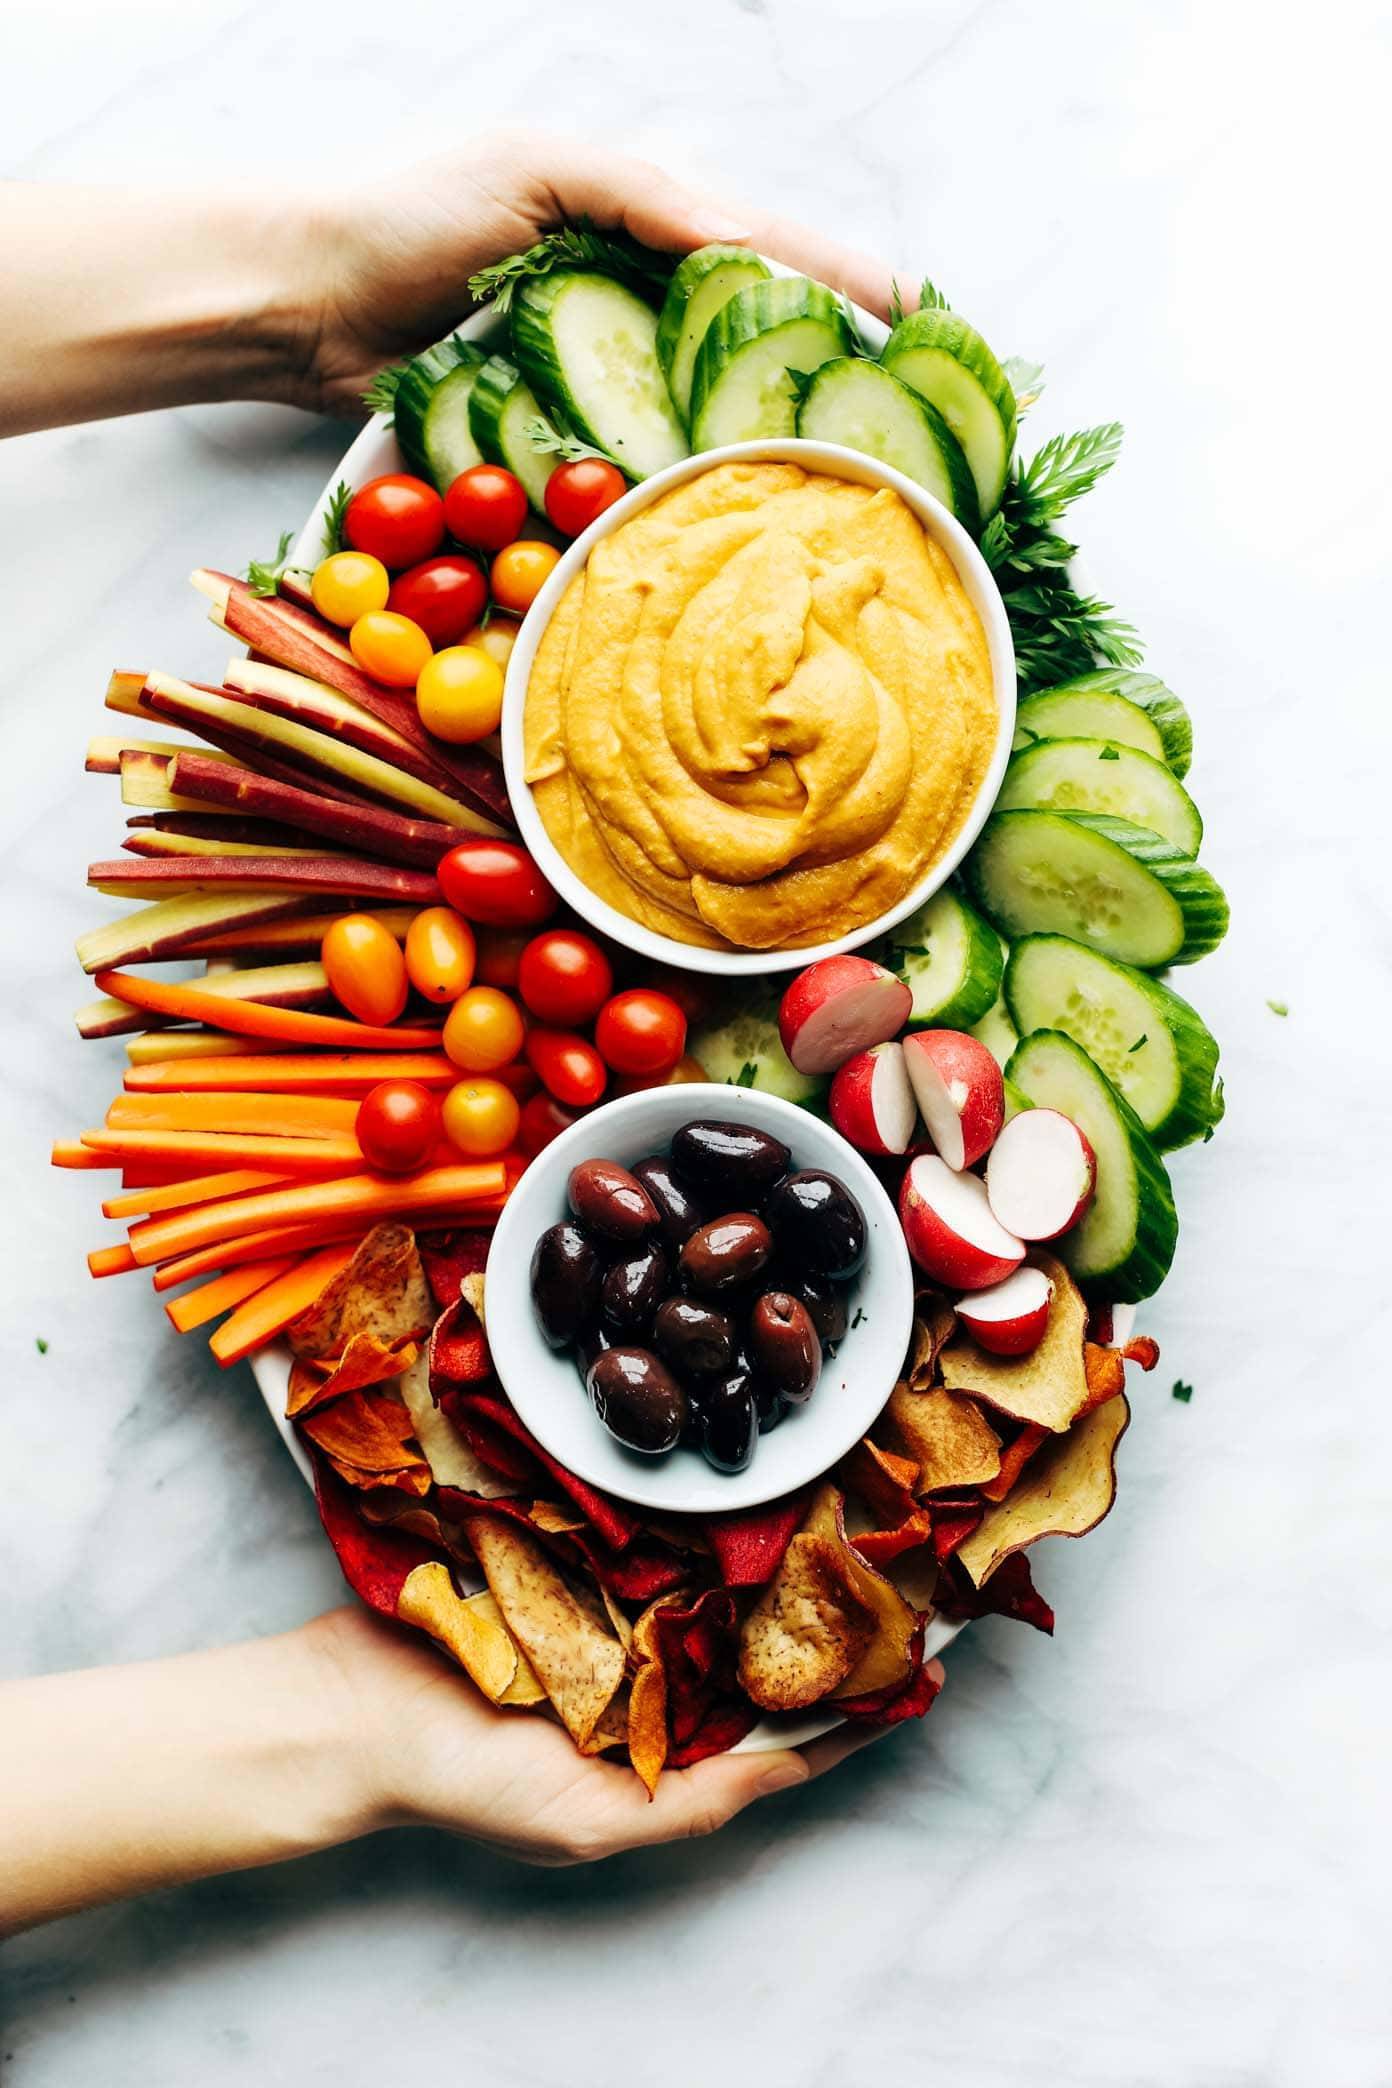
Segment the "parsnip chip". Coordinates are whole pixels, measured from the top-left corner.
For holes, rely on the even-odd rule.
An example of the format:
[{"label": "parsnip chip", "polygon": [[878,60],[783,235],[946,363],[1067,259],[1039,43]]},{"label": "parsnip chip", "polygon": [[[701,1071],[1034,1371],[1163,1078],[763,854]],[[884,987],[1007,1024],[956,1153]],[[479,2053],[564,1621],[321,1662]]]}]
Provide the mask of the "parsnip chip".
[{"label": "parsnip chip", "polygon": [[961,1332],[944,1349],[940,1358],[944,1385],[952,1391],[969,1394],[1019,1421],[1033,1423],[1057,1434],[1065,1430],[1087,1402],[1088,1386],[1082,1354],[1088,1309],[1063,1264],[1039,1249],[1027,1256],[1027,1265],[1041,1269],[1054,1286],[1048,1322],[1042,1342],[1028,1355],[1013,1357],[992,1356],[967,1335]]},{"label": "parsnip chip", "polygon": [[590,1740],[625,1677],[625,1651],[619,1641],[597,1623],[590,1610],[538,1544],[514,1525],[492,1516],[475,1515],[464,1519],[464,1528],[506,1625],[529,1661],[559,1717],[581,1748]]},{"label": "parsnip chip", "polygon": [[312,1307],[289,1327],[288,1338],[295,1355],[308,1361],[340,1356],[355,1335],[369,1333],[388,1349],[425,1337],[436,1315],[413,1233],[401,1224],[389,1222],[376,1226],[361,1243],[352,1260],[326,1288]]},{"label": "parsnip chip", "polygon": [[482,1325],[484,1322],[484,1306],[485,1280],[482,1272],[465,1275],[461,1284],[461,1294],[477,1316]]},{"label": "parsnip chip", "polygon": [[506,1494],[516,1489],[476,1456],[468,1441],[431,1397],[429,1353],[422,1349],[396,1383],[411,1417],[414,1432],[436,1485],[453,1487],[488,1498]]},{"label": "parsnip chip", "polygon": [[1131,1417],[1125,1395],[1117,1395],[1078,1420],[1067,1433],[1044,1446],[1030,1462],[1006,1501],[988,1508],[980,1524],[958,1548],[956,1556],[978,1589],[1007,1558],[1047,1535],[1081,1536],[1095,1527],[1106,1515],[1115,1500],[1115,1449]]},{"label": "parsnip chip", "polygon": [[738,1674],[745,1691],[756,1704],[770,1711],[796,1711],[822,1699],[850,1674],[874,1637],[876,1613],[862,1598],[850,1571],[846,1548],[823,1536],[804,1531],[791,1538],[778,1570],[747,1617],[741,1635]]},{"label": "parsnip chip", "polygon": [[995,1476],[1000,1466],[1000,1443],[994,1429],[974,1402],[938,1386],[916,1392],[902,1380],[894,1389],[873,1433],[885,1446],[906,1456],[920,1467],[915,1489],[920,1495],[945,1489],[972,1488]]},{"label": "parsnip chip", "polygon": [[903,1373],[906,1382],[915,1390],[925,1390],[934,1382],[938,1355],[956,1330],[956,1317],[950,1302],[940,1293],[930,1289],[921,1291],[916,1295],[913,1331]]},{"label": "parsnip chip", "polygon": [[397,1599],[396,1614],[403,1621],[426,1631],[457,1660],[491,1703],[528,1704],[543,1700],[545,1694],[531,1667],[510,1634],[491,1595],[487,1592],[466,1598],[459,1595],[445,1563],[433,1561],[416,1567],[408,1576]]},{"label": "parsnip chip", "polygon": [[835,1545],[841,1553],[852,1586],[875,1622],[872,1634],[848,1673],[831,1691],[833,1697],[869,1695],[902,1687],[912,1671],[914,1634],[919,1625],[918,1615],[893,1584],[865,1560],[846,1535],[843,1495],[832,1485],[823,1484],[815,1494],[804,1530]]}]

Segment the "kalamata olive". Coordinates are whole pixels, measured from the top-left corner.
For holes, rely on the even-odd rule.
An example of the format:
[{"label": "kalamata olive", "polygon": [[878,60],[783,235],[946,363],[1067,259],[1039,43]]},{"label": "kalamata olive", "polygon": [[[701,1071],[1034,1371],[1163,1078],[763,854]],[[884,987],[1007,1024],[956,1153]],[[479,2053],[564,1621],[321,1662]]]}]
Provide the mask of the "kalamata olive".
[{"label": "kalamata olive", "polygon": [[766,1200],[765,1207],[769,1225],[778,1236],[780,1248],[791,1259],[818,1274],[842,1280],[853,1275],[862,1264],[866,1249],[866,1226],[863,1212],[854,1197],[836,1177],[820,1170],[804,1170],[790,1174],[777,1184]]},{"label": "kalamata olive", "polygon": [[580,1330],[576,1338],[581,1378],[586,1378],[590,1368],[598,1357],[615,1344],[612,1338],[597,1321],[592,1320],[586,1323]]},{"label": "kalamata olive", "polygon": [[534,1307],[543,1336],[552,1347],[562,1348],[574,1339],[583,1324],[595,1315],[603,1268],[598,1251],[586,1232],[580,1226],[564,1221],[552,1226],[538,1238],[531,1259],[530,1280]]},{"label": "kalamata olive", "polygon": [[702,1423],[701,1448],[708,1462],[719,1471],[732,1474],[744,1470],[752,1458],[758,1434],[758,1420],[753,1379],[748,1371],[739,1369],[716,1383],[706,1395]]},{"label": "kalamata olive", "polygon": [[641,1241],[658,1223],[658,1212],[649,1194],[628,1170],[605,1159],[592,1159],[579,1163],[571,1172],[568,1183],[568,1198],[571,1210],[590,1231],[605,1240],[627,1245]]},{"label": "kalamata olive", "polygon": [[764,1434],[772,1431],[785,1416],[787,1409],[783,1396],[772,1382],[760,1374],[755,1374],[753,1384],[759,1433]]},{"label": "kalamata olive", "polygon": [[657,1309],[653,1332],[654,1347],[684,1383],[716,1376],[728,1370],[733,1359],[735,1343],[734,1327],[725,1313],[691,1298],[676,1296],[667,1298]]},{"label": "kalamata olive", "polygon": [[681,1178],[699,1188],[754,1202],[791,1166],[790,1149],[770,1135],[742,1123],[698,1119],[685,1125],[673,1136],[671,1148],[673,1166]]},{"label": "kalamata olive", "polygon": [[668,1259],[663,1247],[654,1241],[611,1264],[603,1279],[600,1295],[600,1313],[603,1326],[612,1335],[623,1341],[647,1333],[659,1304],[667,1292],[670,1275]]},{"label": "kalamata olive", "polygon": [[756,1304],[750,1318],[749,1343],[752,1358],[757,1368],[790,1403],[801,1404],[811,1395],[820,1374],[822,1358],[820,1341],[807,1307],[791,1293],[782,1290],[765,1293]]},{"label": "kalamata olive", "polygon": [[685,1394],[660,1359],[644,1348],[617,1345],[604,1351],[590,1368],[586,1382],[597,1415],[613,1435],[626,1446],[646,1454],[659,1455],[671,1450],[680,1439],[688,1412]]},{"label": "kalamata olive", "polygon": [[737,1211],[707,1222],[692,1234],[681,1250],[680,1266],[684,1279],[699,1293],[720,1294],[750,1281],[766,1265],[772,1246],[769,1229],[760,1218],[747,1211]]},{"label": "kalamata olive", "polygon": [[812,1273],[788,1270],[781,1267],[777,1271],[781,1285],[801,1301],[807,1310],[821,1342],[825,1344],[836,1344],[844,1337],[848,1322],[848,1312],[845,1295],[831,1280]]},{"label": "kalamata olive", "polygon": [[689,1194],[678,1180],[668,1159],[662,1156],[651,1156],[636,1163],[632,1171],[635,1178],[647,1192],[656,1208],[663,1238],[673,1247],[679,1249],[690,1235],[705,1220],[706,1212]]}]

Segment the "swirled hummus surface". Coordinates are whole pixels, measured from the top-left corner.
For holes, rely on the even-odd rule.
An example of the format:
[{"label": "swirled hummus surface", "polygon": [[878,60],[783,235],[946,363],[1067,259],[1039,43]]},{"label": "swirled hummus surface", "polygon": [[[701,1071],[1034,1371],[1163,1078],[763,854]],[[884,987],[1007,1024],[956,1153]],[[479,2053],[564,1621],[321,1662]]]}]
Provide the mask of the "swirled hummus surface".
[{"label": "swirled hummus surface", "polygon": [[525,697],[525,773],[547,832],[567,864],[596,895],[648,927],[691,944],[776,950],[834,939],[873,919],[902,899],[945,853],[967,817],[990,760],[998,722],[985,634],[951,562],[899,496],[778,463],[720,465],[666,495],[599,542],[560,602],[538,646]]}]

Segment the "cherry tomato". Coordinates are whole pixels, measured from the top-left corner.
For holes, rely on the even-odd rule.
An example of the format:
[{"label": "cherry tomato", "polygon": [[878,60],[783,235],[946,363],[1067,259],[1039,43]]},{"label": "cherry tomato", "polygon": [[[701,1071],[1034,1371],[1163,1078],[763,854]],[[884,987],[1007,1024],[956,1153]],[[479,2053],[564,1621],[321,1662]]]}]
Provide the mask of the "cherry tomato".
[{"label": "cherry tomato", "polygon": [[609,1068],[623,1075],[661,1075],[675,1066],[685,1050],[687,1021],[676,1001],[665,994],[638,987],[616,995],[601,1008],[595,1026],[595,1042]]},{"label": "cherry tomato", "polygon": [[386,567],[396,570],[413,565],[437,552],[445,535],[445,508],[439,492],[420,478],[404,474],[388,474],[369,481],[352,496],[344,513],[343,536],[349,546],[377,557]]},{"label": "cherry tomato", "polygon": [[355,1122],[356,1135],[368,1166],[385,1173],[412,1172],[423,1164],[438,1140],[440,1126],[440,1107],[434,1095],[420,1083],[403,1079],[388,1079],[371,1088],[360,1103]]},{"label": "cherry tomato", "polygon": [[527,944],[520,957],[517,986],[525,1006],[540,1022],[563,1027],[579,1027],[590,1023],[613,991],[613,970],[605,953],[591,937],[577,930],[557,928],[545,930]]},{"label": "cherry tomato", "polygon": [[527,1060],[544,1085],[558,1102],[572,1108],[587,1108],[599,1100],[605,1089],[607,1077],[603,1061],[593,1045],[581,1035],[557,1029],[536,1028],[527,1032],[525,1046]]},{"label": "cherry tomato", "polygon": [[502,668],[483,651],[468,645],[455,645],[435,654],[425,663],[416,686],[417,709],[423,726],[436,737],[452,744],[471,744],[497,731],[501,720],[504,679]]},{"label": "cherry tomato", "polygon": [[472,983],[476,958],[475,937],[467,922],[449,908],[440,906],[425,909],[414,917],[408,929],[405,944],[405,965],[410,982],[424,998],[436,1004],[454,1003]]},{"label": "cherry tomato", "polygon": [[452,482],[445,496],[444,515],[450,534],[462,543],[490,552],[500,551],[516,539],[527,517],[528,500],[520,481],[505,468],[483,463],[463,472]]},{"label": "cherry tomato", "polygon": [[391,582],[387,606],[418,624],[436,647],[452,645],[462,639],[481,615],[487,600],[486,580],[476,562],[461,556],[440,556],[411,567]]},{"label": "cherry tomato", "polygon": [[585,458],[559,465],[549,476],[544,495],[547,517],[560,532],[571,537],[577,536],[628,490],[627,480],[614,464],[599,458]]},{"label": "cherry tomato", "polygon": [[505,617],[492,616],[486,624],[478,623],[465,634],[463,642],[487,653],[505,671],[517,637],[517,625]]},{"label": "cherry tomato", "polygon": [[350,914],[332,921],[323,938],[321,959],[332,993],[358,1021],[377,1026],[389,1024],[401,1014],[406,1001],[408,984],[406,966],[400,946],[379,920],[369,914]]},{"label": "cherry tomato", "polygon": [[360,616],[349,630],[349,645],[355,659],[364,672],[387,687],[412,689],[432,655],[431,641],[420,627],[405,617],[388,610],[376,610]]},{"label": "cherry tomato", "polygon": [[709,1075],[699,1059],[690,1054],[684,1054],[674,1067],[665,1074],[627,1076],[615,1081],[613,1091],[616,1096],[631,1094],[655,1086],[708,1083]]},{"label": "cherry tomato", "polygon": [[486,986],[472,986],[452,1005],[442,1033],[442,1046],[452,1062],[468,1073],[492,1073],[516,1058],[523,1045],[524,1027],[522,1016],[513,999],[498,989]]},{"label": "cherry tomato", "polygon": [[689,1027],[701,1027],[725,1016],[729,995],[723,983],[711,975],[669,965],[656,965],[643,968],[644,984],[664,994],[675,1002],[685,1016]]},{"label": "cherry tomato", "polygon": [[480,982],[510,990],[517,990],[521,955],[531,937],[527,930],[483,929],[478,938],[477,976]]},{"label": "cherry tomato", "polygon": [[518,1143],[522,1152],[532,1158],[578,1119],[576,1112],[566,1109],[549,1093],[543,1092],[531,1097],[521,1108]]},{"label": "cherry tomato", "polygon": [[560,559],[561,553],[554,545],[535,540],[525,540],[509,544],[495,559],[489,576],[494,599],[499,608],[520,616],[529,608]]},{"label": "cherry tomato", "polygon": [[315,608],[328,621],[346,629],[363,614],[383,609],[387,604],[391,583],[386,568],[378,558],[359,551],[342,551],[327,557],[316,567],[311,580],[311,593]]},{"label": "cherry tomato", "polygon": [[521,1113],[516,1097],[499,1080],[484,1078],[460,1081],[447,1092],[441,1108],[446,1137],[467,1157],[490,1158],[508,1149],[518,1132]]},{"label": "cherry tomato", "polygon": [[526,849],[517,844],[498,840],[478,839],[461,842],[441,859],[437,872],[446,900],[469,921],[498,927],[537,927],[550,917],[560,901]]}]

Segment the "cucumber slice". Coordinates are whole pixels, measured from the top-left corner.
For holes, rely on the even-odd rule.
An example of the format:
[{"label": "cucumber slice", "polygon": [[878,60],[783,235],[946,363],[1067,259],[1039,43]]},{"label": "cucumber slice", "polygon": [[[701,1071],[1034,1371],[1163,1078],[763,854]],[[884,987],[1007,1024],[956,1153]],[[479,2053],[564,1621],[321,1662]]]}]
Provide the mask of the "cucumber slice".
[{"label": "cucumber slice", "polygon": [[986,921],[956,893],[944,889],[895,928],[881,960],[905,980],[913,996],[908,1028],[936,1027],[966,1030],[988,1013],[1000,990],[1004,960],[999,938]]},{"label": "cucumber slice", "polygon": [[1019,1041],[1019,1034],[1012,1020],[1002,992],[987,1012],[971,1029],[970,1033],[989,1050],[1003,1070]]},{"label": "cucumber slice", "polygon": [[1010,1060],[1006,1074],[1034,1106],[1058,1109],[1080,1127],[1093,1146],[1098,1167],[1094,1202],[1078,1225],[1053,1244],[1076,1278],[1116,1301],[1135,1301],[1154,1294],[1172,1263],[1179,1227],[1170,1182],[1162,1161],[1135,1112],[1090,1058],[1069,1036],[1046,1028],[1024,1038]]},{"label": "cucumber slice", "polygon": [[1084,737],[1110,741],[1114,745],[1131,747],[1164,762],[1165,747],[1159,731],[1145,711],[1122,696],[1105,692],[1074,694],[1063,688],[1038,692],[1018,703],[1013,749],[1017,752],[1043,739]]},{"label": "cucumber slice", "polygon": [[822,363],[797,408],[796,429],[799,436],[843,445],[876,458],[923,486],[974,534],[979,526],[979,509],[974,480],[960,446],[937,409],[874,362],[848,356]]},{"label": "cucumber slice", "polygon": [[754,283],[734,293],[713,317],[697,351],[691,393],[692,448],[698,451],[741,441],[795,435],[798,388],[789,373],[809,374],[830,359],[851,355],[855,345],[846,316],[833,291],[804,277],[791,277]]},{"label": "cucumber slice", "polygon": [[988,519],[1000,504],[1015,443],[1017,412],[1014,392],[1001,366],[983,338],[957,314],[944,309],[924,309],[908,315],[894,329],[881,355],[882,367],[935,406],[960,444],[974,477],[982,519]]},{"label": "cucumber slice", "polygon": [[1228,904],[1216,881],[1184,854],[1148,830],[1108,816],[1013,810],[993,814],[963,870],[973,900],[1007,940],[1036,932],[1062,934],[1114,958],[1149,969],[1194,961],[1218,945],[1228,926]]},{"label": "cucumber slice", "polygon": [[476,375],[468,407],[471,433],[484,459],[507,466],[522,483],[532,507],[543,515],[546,484],[557,461],[554,454],[538,449],[527,434],[529,424],[539,419],[552,433],[556,432],[532,392],[513,364],[501,355],[488,357]]},{"label": "cucumber slice", "polygon": [[394,397],[393,418],[398,441],[412,470],[434,483],[443,494],[459,473],[483,460],[469,425],[468,402],[478,372],[485,359],[481,350],[453,335],[408,361],[401,372]]},{"label": "cucumber slice", "polygon": [[[1028,722],[1044,736],[1086,736],[1107,737],[1140,746],[1142,751],[1157,753],[1156,747],[1130,734],[1109,699],[1119,699],[1144,712],[1160,742],[1159,756],[1181,780],[1188,772],[1192,755],[1192,725],[1184,705],[1161,680],[1153,675],[1118,669],[1100,669],[1031,696],[1020,707],[1019,722]],[[1041,706],[1039,716],[1047,722],[1047,729],[1028,716],[1035,705]]]},{"label": "cucumber slice", "polygon": [[683,258],[672,276],[658,320],[656,350],[672,399],[683,420],[689,423],[692,382],[697,352],[713,317],[735,292],[754,282],[769,279],[769,270],[761,258],[747,248],[710,244]]},{"label": "cucumber slice", "polygon": [[513,346],[521,372],[555,417],[603,451],[631,478],[640,481],[690,454],[656,351],[657,316],[631,289],[609,277],[576,271],[559,271],[524,282],[516,298],[512,318]]},{"label": "cucumber slice", "polygon": [[794,1068],[783,1050],[778,1029],[779,992],[773,988],[756,990],[728,1020],[708,1025],[692,1034],[688,1047],[713,1082],[753,1087],[797,1104],[820,1110],[829,1082],[825,1078],[802,1074]]},{"label": "cucumber slice", "polygon": [[1185,790],[1163,761],[1134,748],[1095,738],[1047,738],[1012,754],[997,802],[999,810],[1023,807],[1108,814],[1156,832],[1191,858],[1197,854],[1203,831],[1201,816]]},{"label": "cucumber slice", "polygon": [[1151,975],[1101,955],[1059,935],[1031,935],[1013,945],[1005,975],[1005,996],[1010,1015],[1021,1034],[1041,1029],[1060,1030],[1084,1050],[1130,1104],[1161,1152],[1179,1147],[1207,1133],[1222,1119],[1223,1107],[1216,1040],[1192,1006]]}]

